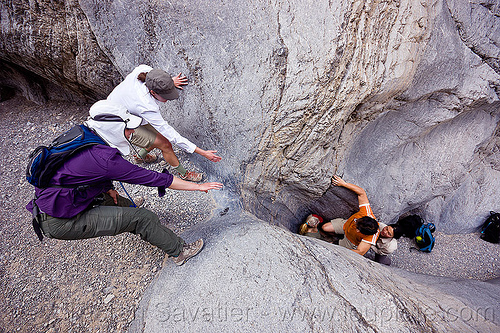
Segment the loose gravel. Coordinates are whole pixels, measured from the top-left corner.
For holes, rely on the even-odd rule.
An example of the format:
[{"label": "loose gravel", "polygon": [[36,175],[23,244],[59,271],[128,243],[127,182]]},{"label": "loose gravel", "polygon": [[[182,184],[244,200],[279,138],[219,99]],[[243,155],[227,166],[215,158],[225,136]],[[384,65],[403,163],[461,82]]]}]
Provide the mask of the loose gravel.
[{"label": "loose gravel", "polygon": [[435,245],[431,253],[420,252],[416,248],[416,244],[412,239],[402,238],[398,241],[398,250],[391,254],[392,266],[404,269],[412,272],[433,275],[450,277],[458,279],[472,279],[484,281],[500,277],[500,244],[494,244],[481,240],[479,233],[463,234],[447,234],[437,231],[434,234],[436,240]]}]

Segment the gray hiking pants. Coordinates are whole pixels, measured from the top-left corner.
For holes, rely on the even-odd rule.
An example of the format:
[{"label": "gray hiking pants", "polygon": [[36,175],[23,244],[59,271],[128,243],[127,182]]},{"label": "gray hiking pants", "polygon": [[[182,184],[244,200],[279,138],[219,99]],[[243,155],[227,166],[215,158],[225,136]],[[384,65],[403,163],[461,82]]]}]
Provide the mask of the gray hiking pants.
[{"label": "gray hiking pants", "polygon": [[146,209],[129,207],[131,203],[127,198],[119,197],[118,205],[115,205],[110,196],[106,195],[104,204],[85,211],[72,218],[67,219],[63,218],[56,218],[46,215],[42,219],[41,224],[41,228],[47,237],[56,239],[71,240],[92,238],[102,236],[111,236],[126,232],[137,234],[144,240],[158,247],[164,251],[170,256],[178,256],[181,252],[184,241],[168,228],[160,224],[159,219],[156,214]]}]

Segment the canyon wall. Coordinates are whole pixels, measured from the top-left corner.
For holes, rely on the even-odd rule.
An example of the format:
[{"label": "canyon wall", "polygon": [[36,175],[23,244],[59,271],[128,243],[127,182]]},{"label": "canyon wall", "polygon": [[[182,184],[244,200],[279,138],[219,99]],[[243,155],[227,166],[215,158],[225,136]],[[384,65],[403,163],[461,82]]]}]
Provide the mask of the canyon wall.
[{"label": "canyon wall", "polygon": [[90,102],[105,97],[120,80],[137,65],[143,63],[163,68],[174,75],[182,71],[190,81],[177,101],[168,102],[161,107],[165,117],[181,133],[203,148],[218,149],[224,161],[215,165],[192,157],[212,178],[222,180],[248,211],[263,219],[293,229],[311,210],[328,217],[347,216],[356,205],[350,193],[330,186],[330,177],[336,173],[366,189],[377,217],[384,222],[393,222],[402,214],[417,212],[446,232],[469,232],[474,230],[488,213],[500,206],[496,190],[500,184],[498,147],[500,10],[498,2],[440,1],[263,1],[229,2],[210,0],[165,2],[136,0],[124,2],[96,1],[32,1],[28,3],[16,0],[1,4],[2,32],[0,39],[0,58],[3,64],[2,86],[18,85],[17,89],[38,102],[72,95]]}]

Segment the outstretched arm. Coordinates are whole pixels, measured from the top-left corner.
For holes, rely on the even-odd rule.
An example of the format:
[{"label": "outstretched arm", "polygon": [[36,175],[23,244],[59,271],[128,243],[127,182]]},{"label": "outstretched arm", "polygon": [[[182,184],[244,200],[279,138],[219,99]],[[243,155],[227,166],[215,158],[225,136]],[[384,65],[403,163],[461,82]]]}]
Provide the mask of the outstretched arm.
[{"label": "outstretched arm", "polygon": [[358,198],[359,205],[367,204],[369,203],[367,195],[364,189],[356,185],[349,183],[345,182],[343,179],[336,175],[335,174],[332,178],[332,184],[335,186],[339,186],[344,187],[352,191],[356,194],[357,194]]},{"label": "outstretched arm", "polygon": [[218,151],[214,150],[209,150],[207,151],[202,149],[198,147],[195,148],[194,152],[197,153],[213,162],[219,162],[221,159],[221,157],[216,155],[215,153]]},{"label": "outstretched arm", "polygon": [[221,189],[223,185],[222,183],[214,182],[205,183],[199,184],[187,181],[185,181],[179,178],[174,176],[173,179],[172,184],[168,187],[171,189],[177,190],[192,191],[202,191],[207,193],[209,189],[210,190],[217,189],[217,190]]}]

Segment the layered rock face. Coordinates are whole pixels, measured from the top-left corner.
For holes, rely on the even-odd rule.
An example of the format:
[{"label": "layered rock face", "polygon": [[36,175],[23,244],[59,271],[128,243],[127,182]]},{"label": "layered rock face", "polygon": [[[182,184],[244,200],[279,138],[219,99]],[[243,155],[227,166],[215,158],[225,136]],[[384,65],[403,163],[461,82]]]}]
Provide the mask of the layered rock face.
[{"label": "layered rock face", "polygon": [[[340,34],[332,34],[313,50],[295,47],[288,58],[287,73],[293,73],[272,121],[268,134],[261,140],[256,160],[246,170],[245,187],[249,198],[256,191],[260,207],[249,200],[251,206],[262,215],[279,220],[290,210],[287,220],[303,217],[311,210],[322,213],[328,218],[346,215],[341,207],[343,193],[336,189],[329,189],[329,176],[335,172],[365,188],[379,218],[390,223],[406,212],[417,212],[447,232],[472,231],[490,210],[500,205],[495,194],[498,183],[498,62],[498,48],[494,45],[499,36],[498,5],[440,2],[430,3],[400,2],[396,3],[356,2],[344,10],[334,9],[333,13],[347,13],[336,27]],[[305,21],[299,22],[296,15],[291,23],[282,25],[282,32],[289,28],[288,44],[297,45],[294,25],[305,26]],[[304,66],[305,54],[333,55],[328,57],[311,56],[311,66]],[[297,77],[307,79],[316,75],[315,84],[304,85]],[[332,59],[332,67],[321,62]],[[322,196],[316,201],[309,200],[315,196]],[[472,17],[464,17],[469,10]]]},{"label": "layered rock face", "polygon": [[495,194],[499,184],[498,119],[500,8],[496,1],[469,2],[465,1],[310,1],[223,3],[216,1],[194,1],[151,3],[137,0],[126,2],[11,2],[2,5],[1,59],[92,100],[106,96],[120,79],[140,63],[164,68],[174,74],[183,71],[191,80],[179,99],[163,106],[164,115],[177,130],[201,147],[218,149],[225,161],[215,165],[199,161],[202,167],[226,183],[243,201],[245,208],[263,219],[293,228],[312,210],[328,218],[348,215],[355,202],[343,190],[330,188],[330,177],[336,173],[366,189],[378,218],[388,223],[409,212],[417,212],[446,232],[471,232],[491,210],[498,209],[500,199]]},{"label": "layered rock face", "polygon": [[5,1],[0,4],[1,20],[0,49],[0,85],[14,87],[29,99],[41,104],[50,99],[71,99],[77,101],[90,101],[106,97],[108,91],[121,81],[121,77],[115,67],[99,46],[87,20],[77,1],[48,1],[38,0],[28,1]]}]

